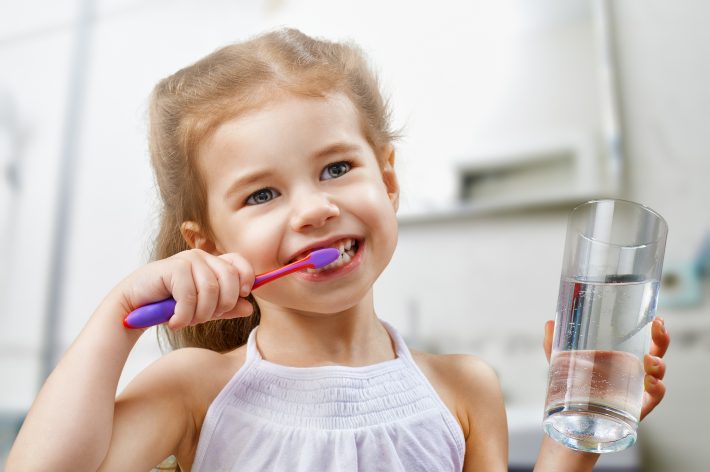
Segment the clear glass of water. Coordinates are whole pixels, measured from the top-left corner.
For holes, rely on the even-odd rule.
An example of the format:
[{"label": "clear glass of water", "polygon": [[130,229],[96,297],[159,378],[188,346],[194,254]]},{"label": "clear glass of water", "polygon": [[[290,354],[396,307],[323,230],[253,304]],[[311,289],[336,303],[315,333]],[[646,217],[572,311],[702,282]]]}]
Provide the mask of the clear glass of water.
[{"label": "clear glass of water", "polygon": [[578,450],[600,453],[620,451],[635,444],[644,388],[643,358],[650,346],[650,329],[655,313],[668,225],[658,213],[637,203],[621,200],[598,200],[585,203],[573,209],[569,217],[556,317],[543,427],[547,435],[566,446]]}]

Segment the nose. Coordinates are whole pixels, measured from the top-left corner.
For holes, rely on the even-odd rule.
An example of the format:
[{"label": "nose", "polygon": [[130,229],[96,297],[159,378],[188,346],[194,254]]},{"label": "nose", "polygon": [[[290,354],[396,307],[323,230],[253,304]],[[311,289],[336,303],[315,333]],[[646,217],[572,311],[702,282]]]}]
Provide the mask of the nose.
[{"label": "nose", "polygon": [[305,229],[322,227],[330,219],[340,215],[340,210],[338,206],[332,202],[327,194],[320,192],[309,192],[294,199],[291,219],[290,220],[291,228],[295,231],[302,231]]}]

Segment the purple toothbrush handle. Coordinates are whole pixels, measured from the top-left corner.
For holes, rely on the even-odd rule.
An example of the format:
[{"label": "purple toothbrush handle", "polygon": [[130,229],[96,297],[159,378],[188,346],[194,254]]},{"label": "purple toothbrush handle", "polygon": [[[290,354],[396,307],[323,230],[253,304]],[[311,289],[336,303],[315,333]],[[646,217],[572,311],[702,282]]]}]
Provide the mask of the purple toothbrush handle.
[{"label": "purple toothbrush handle", "polygon": [[146,328],[166,322],[173,316],[176,302],[172,297],[167,299],[145,305],[133,311],[124,319],[123,323],[125,327],[134,329],[137,328]]}]

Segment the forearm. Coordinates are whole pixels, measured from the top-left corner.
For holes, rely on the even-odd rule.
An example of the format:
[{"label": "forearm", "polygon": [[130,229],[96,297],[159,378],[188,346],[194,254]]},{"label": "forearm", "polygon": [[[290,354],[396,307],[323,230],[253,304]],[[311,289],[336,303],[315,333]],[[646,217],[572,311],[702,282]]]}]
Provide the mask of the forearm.
[{"label": "forearm", "polygon": [[535,466],[534,470],[540,472],[583,472],[592,471],[598,459],[598,454],[576,451],[559,444],[545,434],[542,444]]},{"label": "forearm", "polygon": [[102,303],[46,381],[31,408],[8,458],[6,468],[7,472],[43,470],[96,470],[102,461],[110,444],[116,391],[120,375],[130,352],[140,336],[141,331],[128,331],[121,325],[123,307],[116,297],[110,296]]}]

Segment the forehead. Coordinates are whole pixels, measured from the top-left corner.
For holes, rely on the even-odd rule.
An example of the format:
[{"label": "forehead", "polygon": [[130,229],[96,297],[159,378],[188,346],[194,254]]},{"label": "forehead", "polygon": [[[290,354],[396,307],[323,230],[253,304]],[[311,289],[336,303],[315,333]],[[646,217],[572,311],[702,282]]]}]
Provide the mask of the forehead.
[{"label": "forehead", "polygon": [[270,102],[261,107],[220,124],[198,149],[198,167],[209,183],[213,183],[230,168],[264,165],[273,160],[283,160],[287,158],[307,157],[334,143],[354,144],[372,152],[364,133],[359,113],[349,98],[342,94],[333,94],[322,97],[303,97],[292,95]]}]

